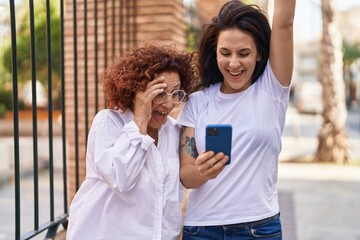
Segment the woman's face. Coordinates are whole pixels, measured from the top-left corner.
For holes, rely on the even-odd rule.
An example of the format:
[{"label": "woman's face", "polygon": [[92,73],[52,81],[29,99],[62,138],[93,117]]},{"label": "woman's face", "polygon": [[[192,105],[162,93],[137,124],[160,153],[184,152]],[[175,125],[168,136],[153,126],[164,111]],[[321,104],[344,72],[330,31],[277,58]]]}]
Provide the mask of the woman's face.
[{"label": "woman's face", "polygon": [[[152,105],[152,111],[151,118],[148,124],[148,126],[155,129],[159,129],[166,120],[167,117],[171,111],[171,110],[177,105],[172,103],[172,98],[168,96],[167,101],[159,104],[153,102]],[[163,72],[158,75],[158,77],[164,76],[164,81],[167,85],[167,87],[163,89],[169,93],[171,93],[175,90],[179,90],[181,85],[180,78],[179,74],[178,73],[174,71],[169,71],[171,72]]]},{"label": "woman's face", "polygon": [[255,43],[251,35],[236,28],[221,31],[219,34],[216,51],[217,55],[217,61],[218,67],[222,74],[224,79],[224,82],[220,90],[224,93],[234,93],[246,90],[251,84],[251,80],[256,64],[260,59]]}]

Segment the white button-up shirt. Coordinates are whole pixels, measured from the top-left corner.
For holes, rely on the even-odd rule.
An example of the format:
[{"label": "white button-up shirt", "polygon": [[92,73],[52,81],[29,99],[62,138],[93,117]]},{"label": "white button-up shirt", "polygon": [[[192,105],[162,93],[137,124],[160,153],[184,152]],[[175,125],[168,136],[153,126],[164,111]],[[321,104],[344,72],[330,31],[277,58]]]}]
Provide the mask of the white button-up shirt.
[{"label": "white button-up shirt", "polygon": [[95,117],[89,133],[86,160],[86,178],[76,194],[70,206],[67,239],[86,240],[139,239],[177,239],[182,227],[181,205],[182,189],[179,178],[179,128],[170,116],[159,130],[158,146],[154,146],[154,140],[148,135],[140,134],[139,129],[133,120],[133,113],[128,109],[124,114],[119,111],[106,109],[99,112]]}]

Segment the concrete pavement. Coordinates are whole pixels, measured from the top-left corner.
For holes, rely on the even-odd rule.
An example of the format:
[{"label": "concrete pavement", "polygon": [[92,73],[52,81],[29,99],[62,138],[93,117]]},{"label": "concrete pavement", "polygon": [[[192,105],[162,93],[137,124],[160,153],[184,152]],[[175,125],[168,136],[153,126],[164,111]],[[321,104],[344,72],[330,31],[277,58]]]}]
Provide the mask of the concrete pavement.
[{"label": "concrete pavement", "polygon": [[286,163],[282,162],[279,166],[279,179],[278,184],[280,203],[284,232],[284,240],[360,240],[360,166],[343,166],[331,164],[295,163]]}]

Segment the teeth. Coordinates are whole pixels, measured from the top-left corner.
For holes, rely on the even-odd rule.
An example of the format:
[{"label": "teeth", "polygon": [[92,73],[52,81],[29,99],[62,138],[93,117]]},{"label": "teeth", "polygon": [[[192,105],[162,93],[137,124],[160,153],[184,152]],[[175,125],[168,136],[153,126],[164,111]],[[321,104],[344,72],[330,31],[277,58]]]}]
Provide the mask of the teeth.
[{"label": "teeth", "polygon": [[164,112],[156,111],[159,113],[165,115],[168,113]]},{"label": "teeth", "polygon": [[237,72],[233,72],[229,71],[229,72],[231,75],[235,75],[236,76],[241,74],[243,72],[241,71]]}]

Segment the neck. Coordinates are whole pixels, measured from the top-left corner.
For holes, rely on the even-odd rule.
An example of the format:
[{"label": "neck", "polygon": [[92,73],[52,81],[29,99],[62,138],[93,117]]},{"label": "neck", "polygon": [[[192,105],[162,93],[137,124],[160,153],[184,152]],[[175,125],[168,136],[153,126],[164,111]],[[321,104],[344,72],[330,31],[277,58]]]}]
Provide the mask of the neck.
[{"label": "neck", "polygon": [[158,141],[158,129],[153,128],[149,127],[147,129],[147,134],[152,137],[155,141],[155,145],[157,145]]}]

